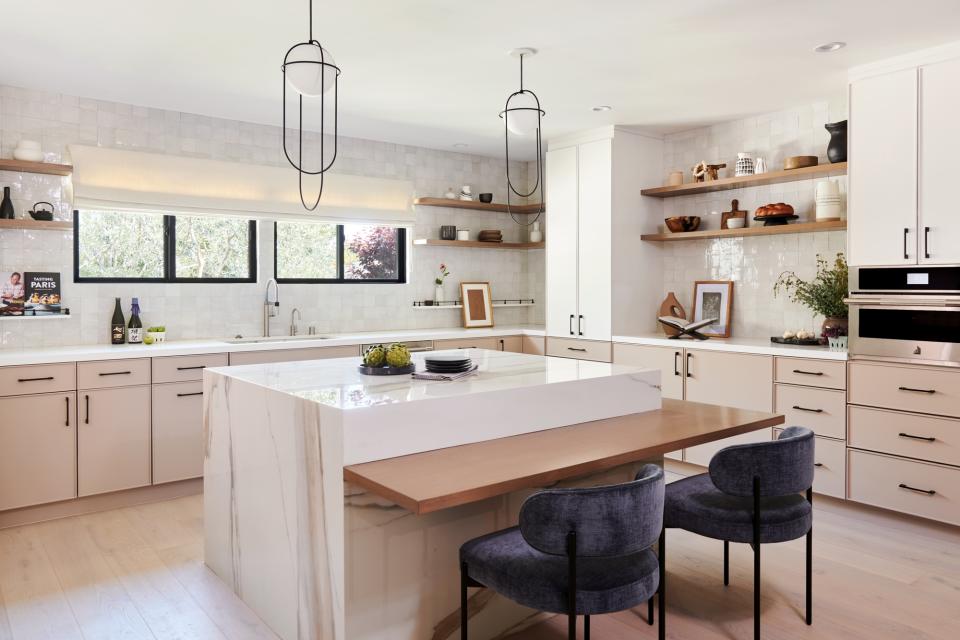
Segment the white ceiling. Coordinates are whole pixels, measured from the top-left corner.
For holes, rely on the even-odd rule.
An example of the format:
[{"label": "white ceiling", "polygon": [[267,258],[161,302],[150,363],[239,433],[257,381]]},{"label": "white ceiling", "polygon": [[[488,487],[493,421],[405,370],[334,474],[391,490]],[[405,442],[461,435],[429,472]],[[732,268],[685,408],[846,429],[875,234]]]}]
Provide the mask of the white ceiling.
[{"label": "white ceiling", "polygon": [[[445,149],[467,142],[467,152],[502,155],[502,122],[497,116],[507,95],[518,87],[517,61],[506,54],[511,47],[532,46],[541,52],[526,65],[526,85],[537,92],[546,111],[545,137],[612,123],[672,131],[840,95],[847,67],[960,39],[960,3],[956,0],[340,0],[315,0],[315,34],[343,69],[340,85],[341,132],[347,135]],[[0,14],[6,24],[0,42],[0,83],[254,122],[280,124],[281,59],[289,46],[307,38],[307,0],[0,0]],[[850,47],[833,54],[812,54],[814,45],[833,40],[847,41]],[[592,105],[612,104],[611,113],[593,113]]]}]

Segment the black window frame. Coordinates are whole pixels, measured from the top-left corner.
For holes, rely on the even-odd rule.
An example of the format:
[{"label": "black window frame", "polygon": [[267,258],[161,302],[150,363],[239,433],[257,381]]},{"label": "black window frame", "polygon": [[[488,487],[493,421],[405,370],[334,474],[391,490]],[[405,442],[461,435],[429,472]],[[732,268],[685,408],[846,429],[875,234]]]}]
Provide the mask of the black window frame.
[{"label": "black window frame", "polygon": [[[398,270],[397,279],[357,279],[345,278],[344,251],[345,234],[343,224],[337,224],[337,278],[281,278],[278,271],[278,236],[277,229],[278,221],[274,221],[274,235],[273,239],[274,247],[273,255],[274,261],[274,276],[278,284],[405,284],[407,280],[406,247],[406,229],[402,227],[396,227],[397,235],[397,248]],[[285,222],[299,223],[294,220],[289,220]]]},{"label": "black window frame", "polygon": [[189,278],[176,276],[176,214],[163,214],[163,267],[164,275],[160,277],[134,278],[114,277],[80,277],[80,210],[73,210],[73,260],[74,264],[73,279],[75,283],[204,283],[214,284],[235,283],[256,283],[258,279],[257,267],[258,261],[257,220],[249,220],[248,251],[248,278]]}]

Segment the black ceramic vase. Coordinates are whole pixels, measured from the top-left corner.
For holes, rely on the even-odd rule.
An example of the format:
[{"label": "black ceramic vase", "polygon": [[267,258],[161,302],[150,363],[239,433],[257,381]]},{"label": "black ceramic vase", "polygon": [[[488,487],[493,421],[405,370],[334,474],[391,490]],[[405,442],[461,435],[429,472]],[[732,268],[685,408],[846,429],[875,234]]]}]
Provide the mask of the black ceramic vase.
[{"label": "black ceramic vase", "polygon": [[825,128],[831,135],[827,150],[827,157],[831,163],[845,162],[847,159],[847,120],[838,122],[825,124]]}]

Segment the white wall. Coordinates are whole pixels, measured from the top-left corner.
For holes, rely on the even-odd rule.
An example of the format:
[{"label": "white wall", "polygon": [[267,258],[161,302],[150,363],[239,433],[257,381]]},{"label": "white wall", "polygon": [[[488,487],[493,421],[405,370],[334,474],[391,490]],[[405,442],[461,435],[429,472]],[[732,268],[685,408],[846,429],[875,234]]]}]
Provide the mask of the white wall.
[{"label": "white wall", "polygon": [[[123,297],[126,313],[131,295],[140,297],[145,323],[166,325],[171,339],[258,335],[261,331],[263,286],[273,272],[272,224],[259,225],[259,281],[255,284],[76,284],[72,282],[72,232],[0,230],[0,271],[14,270],[61,271],[64,287],[64,301],[73,314],[66,320],[0,319],[0,347],[9,348],[107,342],[114,297]],[[0,156],[9,157],[20,138],[41,140],[48,161],[59,161],[67,143],[76,143],[281,166],[280,128],[18,88],[0,85]],[[461,316],[455,311],[414,311],[412,300],[433,297],[433,276],[441,261],[452,271],[446,287],[447,298],[457,297],[458,281],[490,281],[494,298],[532,297],[543,303],[543,252],[410,247],[407,285],[281,285],[281,315],[274,320],[273,332],[286,333],[291,308],[300,307],[304,325],[315,324],[320,332],[459,326]],[[340,173],[409,179],[420,196],[441,196],[448,188],[470,183],[475,193],[491,191],[499,202],[506,198],[503,160],[343,137],[335,170]],[[503,229],[505,241],[526,239],[526,228],[517,225],[506,215],[420,207],[410,237],[438,237],[441,223],[470,228],[474,234],[482,229]],[[0,171],[0,186],[11,185],[18,217],[25,217],[35,201],[46,200],[56,204],[58,219],[71,219],[70,206],[59,178]],[[543,309],[496,309],[495,321],[500,325],[536,322]],[[513,165],[521,183],[526,180],[527,163]]]}]

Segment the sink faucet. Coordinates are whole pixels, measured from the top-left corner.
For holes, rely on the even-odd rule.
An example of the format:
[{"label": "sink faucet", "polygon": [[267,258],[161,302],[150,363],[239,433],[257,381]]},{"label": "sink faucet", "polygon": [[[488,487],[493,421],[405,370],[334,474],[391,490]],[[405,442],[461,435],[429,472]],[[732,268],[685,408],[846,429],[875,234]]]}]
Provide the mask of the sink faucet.
[{"label": "sink faucet", "polygon": [[290,336],[296,336],[298,333],[298,328],[296,323],[297,319],[302,320],[302,316],[300,311],[298,308],[294,308],[291,312],[291,321],[289,333]]},{"label": "sink faucet", "polygon": [[[277,282],[274,278],[270,278],[266,284],[263,315],[263,337],[270,337],[270,328],[269,319],[278,315],[279,301],[279,287]],[[274,294],[271,298],[271,293],[270,289],[272,283],[274,290]]]}]

